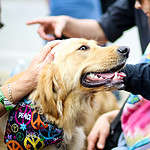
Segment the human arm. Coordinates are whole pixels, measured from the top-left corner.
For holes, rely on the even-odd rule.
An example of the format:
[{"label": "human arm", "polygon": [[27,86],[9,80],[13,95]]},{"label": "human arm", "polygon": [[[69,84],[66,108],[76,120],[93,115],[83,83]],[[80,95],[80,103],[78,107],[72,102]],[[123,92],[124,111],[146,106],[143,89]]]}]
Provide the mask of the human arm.
[{"label": "human arm", "polygon": [[109,41],[113,42],[119,38],[123,33],[126,29],[127,30],[132,27],[135,26],[135,21],[134,6],[135,0],[115,0],[117,1],[113,3],[102,16],[100,19],[99,23],[101,27],[104,32],[105,35]]},{"label": "human arm", "polygon": [[122,71],[126,74],[126,77],[124,79],[125,89],[123,89],[134,94],[139,94],[143,96],[144,98],[149,99],[150,99],[150,64],[148,63],[142,63],[134,65],[127,64]]},{"label": "human arm", "polygon": [[119,112],[119,110],[113,110],[113,111],[105,113],[98,118],[91,131],[88,137],[88,150],[94,150],[97,144],[97,148],[99,149],[103,149],[105,145],[106,139],[108,137],[110,129],[110,126],[111,122],[112,122]]},{"label": "human arm", "polygon": [[[53,55],[50,54],[51,49],[59,43],[61,41],[55,41],[48,43],[41,51],[41,52],[34,57],[29,67],[15,79],[15,77],[12,78],[14,78],[11,82],[11,78],[8,82],[10,83],[11,87],[12,99],[13,99],[12,103],[15,104],[22,98],[28,94],[35,88],[37,84],[37,80],[39,75],[40,70],[42,69],[44,65],[51,62],[53,58]],[[3,94],[8,100],[10,99],[8,89],[8,85],[6,82],[1,88],[1,90]],[[0,116],[7,112],[6,111],[3,105],[0,102]]]},{"label": "human arm", "polygon": [[[28,25],[36,24],[40,24],[39,29],[38,27],[38,32],[41,37],[42,38],[46,40],[54,40],[55,36],[59,38],[63,35],[62,34],[66,36],[67,37],[80,37],[84,38],[97,40],[99,42],[103,44],[108,40],[112,42],[119,38],[122,35],[123,31],[127,30],[135,25],[134,6],[135,0],[130,0],[130,2],[127,0],[118,0],[112,4],[108,9],[105,14],[101,16],[99,23],[95,20],[85,19],[78,19],[67,16],[52,16],[34,20],[27,22]],[[54,36],[50,36],[47,34],[51,34],[56,35]]]},{"label": "human arm", "polygon": [[38,33],[41,37],[42,38],[46,40],[54,40],[55,38],[54,36],[50,36],[47,34],[53,34],[58,38],[64,35],[67,37],[83,38],[92,39],[96,40],[103,44],[103,42],[104,44],[107,40],[104,33],[102,29],[96,20],[86,19],[78,19],[67,16],[49,16],[51,17],[47,17],[27,22],[28,25],[36,24],[40,24],[39,28],[38,29]]}]

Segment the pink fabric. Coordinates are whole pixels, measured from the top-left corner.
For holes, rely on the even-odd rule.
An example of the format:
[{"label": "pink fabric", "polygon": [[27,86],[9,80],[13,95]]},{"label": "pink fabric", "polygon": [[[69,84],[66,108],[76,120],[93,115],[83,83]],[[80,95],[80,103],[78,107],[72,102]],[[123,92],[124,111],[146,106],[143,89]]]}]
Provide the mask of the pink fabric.
[{"label": "pink fabric", "polygon": [[125,105],[122,116],[121,120],[122,122],[122,128],[126,139],[129,146],[133,146],[136,143],[142,139],[149,137],[150,137],[150,101],[147,100],[141,97],[140,97],[139,101],[136,101],[138,102],[131,104],[133,103],[127,102]]}]

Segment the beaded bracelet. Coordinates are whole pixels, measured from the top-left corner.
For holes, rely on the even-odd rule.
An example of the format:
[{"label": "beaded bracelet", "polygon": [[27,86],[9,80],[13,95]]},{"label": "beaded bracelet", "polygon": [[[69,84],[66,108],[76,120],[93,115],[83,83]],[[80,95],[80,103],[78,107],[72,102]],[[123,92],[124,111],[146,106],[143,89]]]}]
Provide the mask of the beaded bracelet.
[{"label": "beaded bracelet", "polygon": [[7,111],[11,110],[17,105],[15,105],[6,98],[3,93],[0,87],[0,102]]},{"label": "beaded bracelet", "polygon": [[12,85],[8,84],[8,91],[9,101],[12,102],[13,102],[12,91],[11,86]]}]

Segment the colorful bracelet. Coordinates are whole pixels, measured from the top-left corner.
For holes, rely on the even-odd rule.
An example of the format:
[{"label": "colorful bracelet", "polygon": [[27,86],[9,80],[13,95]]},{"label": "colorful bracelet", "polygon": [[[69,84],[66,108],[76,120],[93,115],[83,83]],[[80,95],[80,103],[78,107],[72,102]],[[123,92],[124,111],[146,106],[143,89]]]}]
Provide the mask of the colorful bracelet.
[{"label": "colorful bracelet", "polygon": [[15,105],[6,98],[3,93],[0,87],[0,102],[7,111],[9,111],[13,109],[16,105]]},{"label": "colorful bracelet", "polygon": [[0,88],[0,102],[3,106],[4,104],[4,99],[5,97],[2,92]]}]

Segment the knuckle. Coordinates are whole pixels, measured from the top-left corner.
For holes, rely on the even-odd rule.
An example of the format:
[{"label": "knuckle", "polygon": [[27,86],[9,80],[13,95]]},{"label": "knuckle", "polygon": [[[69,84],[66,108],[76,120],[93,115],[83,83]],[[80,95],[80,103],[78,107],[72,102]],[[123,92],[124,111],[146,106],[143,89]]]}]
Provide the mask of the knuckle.
[{"label": "knuckle", "polygon": [[103,130],[102,133],[102,135],[107,136],[108,134],[109,133],[105,130]]},{"label": "knuckle", "polygon": [[89,135],[87,139],[89,140],[87,141],[94,141],[95,139],[93,135]]}]

